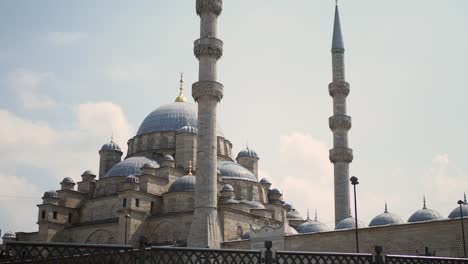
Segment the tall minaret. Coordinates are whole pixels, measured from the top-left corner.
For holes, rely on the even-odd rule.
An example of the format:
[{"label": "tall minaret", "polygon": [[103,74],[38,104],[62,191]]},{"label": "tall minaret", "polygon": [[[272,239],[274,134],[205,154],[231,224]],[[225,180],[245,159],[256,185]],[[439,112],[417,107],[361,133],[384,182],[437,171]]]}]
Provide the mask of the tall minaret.
[{"label": "tall minaret", "polygon": [[350,200],[349,185],[350,187],[349,174],[349,164],[353,159],[353,154],[352,149],[348,148],[348,131],[351,127],[351,117],[346,115],[346,98],[350,92],[349,85],[345,80],[344,51],[345,51],[343,41],[339,15],[337,4],[335,8],[334,28],[333,33],[332,50],[333,82],[329,84],[329,93],[333,100],[333,116],[329,118],[329,124],[330,128],[333,132],[333,139],[334,147],[330,151],[329,156],[330,160],[334,165],[334,189],[335,211],[335,224],[349,216]]},{"label": "tall minaret", "polygon": [[201,20],[200,33],[200,38],[194,42],[194,52],[199,61],[199,81],[193,84],[192,89],[192,96],[198,103],[198,120],[197,179],[195,189],[195,204],[194,215],[188,240],[188,247],[213,248],[219,248],[222,240],[220,225],[217,209],[217,145],[216,110],[218,102],[223,98],[223,85],[217,81],[217,60],[221,57],[223,49],[223,42],[216,38],[217,34],[217,19],[222,10],[222,0],[196,0],[196,11]]}]

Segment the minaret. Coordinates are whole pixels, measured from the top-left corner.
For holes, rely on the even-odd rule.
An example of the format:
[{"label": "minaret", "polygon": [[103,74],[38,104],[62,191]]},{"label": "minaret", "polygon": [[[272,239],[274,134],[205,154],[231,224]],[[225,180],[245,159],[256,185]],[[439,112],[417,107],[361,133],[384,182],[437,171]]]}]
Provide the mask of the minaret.
[{"label": "minaret", "polygon": [[346,99],[350,90],[349,85],[345,80],[344,51],[345,51],[343,41],[339,15],[337,4],[335,8],[334,28],[333,33],[332,50],[333,82],[329,84],[329,93],[333,100],[333,116],[329,118],[329,124],[330,128],[333,132],[333,139],[334,147],[330,151],[329,156],[330,160],[334,165],[334,189],[335,211],[335,225],[342,220],[349,217],[350,200],[349,185],[350,187],[349,176],[349,164],[353,159],[353,154],[352,149],[348,148],[348,131],[351,127],[351,117],[346,115]]},{"label": "minaret", "polygon": [[197,175],[197,180],[195,188],[195,203],[194,214],[188,241],[188,247],[213,248],[219,248],[222,240],[217,208],[217,157],[216,110],[218,102],[223,98],[223,85],[217,81],[217,60],[221,57],[223,49],[223,42],[216,38],[217,34],[217,19],[222,10],[222,0],[196,0],[196,11],[201,20],[200,31],[200,38],[194,42],[194,53],[199,61],[199,81],[193,84],[192,89],[192,96],[198,104]]}]

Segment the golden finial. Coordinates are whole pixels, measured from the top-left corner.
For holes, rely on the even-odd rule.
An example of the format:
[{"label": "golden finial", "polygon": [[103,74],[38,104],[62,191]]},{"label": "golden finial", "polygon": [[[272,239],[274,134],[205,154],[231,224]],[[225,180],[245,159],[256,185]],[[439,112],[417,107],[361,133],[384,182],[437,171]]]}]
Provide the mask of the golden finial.
[{"label": "golden finial", "polygon": [[189,161],[189,174],[187,175],[193,175],[192,172],[192,161]]},{"label": "golden finial", "polygon": [[184,85],[183,78],[183,73],[181,73],[180,76],[180,89],[179,87],[180,92],[179,96],[175,99],[175,102],[186,102],[187,100],[188,99],[184,96],[183,92],[184,90],[183,83]]}]

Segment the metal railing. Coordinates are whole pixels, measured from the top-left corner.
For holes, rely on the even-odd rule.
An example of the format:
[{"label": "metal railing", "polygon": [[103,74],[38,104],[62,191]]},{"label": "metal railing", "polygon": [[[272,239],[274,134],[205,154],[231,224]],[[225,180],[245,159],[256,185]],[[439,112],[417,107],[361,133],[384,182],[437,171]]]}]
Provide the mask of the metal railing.
[{"label": "metal railing", "polygon": [[0,258],[0,264],[21,263],[86,264],[187,264],[253,264],[261,263],[268,264],[468,264],[468,259],[427,256],[381,255],[382,247],[376,247],[374,254],[335,253],[311,252],[277,251],[272,250],[272,241],[266,241],[264,250],[203,249],[198,248],[164,247],[149,247],[142,242],[138,248],[129,246],[61,243],[15,242],[7,242]]}]

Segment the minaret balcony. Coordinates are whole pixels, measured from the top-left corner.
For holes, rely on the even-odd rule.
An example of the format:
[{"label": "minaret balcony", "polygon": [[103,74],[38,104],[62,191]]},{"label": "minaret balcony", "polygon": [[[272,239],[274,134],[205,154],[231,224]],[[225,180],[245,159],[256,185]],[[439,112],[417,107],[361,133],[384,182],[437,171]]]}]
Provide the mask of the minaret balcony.
[{"label": "minaret balcony", "polygon": [[332,163],[340,162],[344,162],[348,163],[352,162],[353,158],[353,150],[349,148],[341,147],[336,147],[332,149],[330,149],[329,154],[329,158]]},{"label": "minaret balcony", "polygon": [[211,37],[205,37],[203,38],[197,39],[194,43],[194,53],[197,58],[199,58],[202,56],[207,56],[212,57],[218,59],[222,56],[223,52],[223,42],[219,39]]},{"label": "minaret balcony", "polygon": [[351,118],[350,116],[344,115],[336,115],[329,117],[329,126],[332,131],[334,131],[337,129],[341,129],[350,130],[352,125]]},{"label": "minaret balcony", "polygon": [[204,96],[213,97],[219,102],[222,99],[223,95],[223,90],[224,88],[222,84],[218,82],[214,81],[201,81],[194,83],[192,86],[192,95],[196,102],[199,98]]},{"label": "minaret balcony", "polygon": [[344,81],[335,81],[329,84],[329,92],[330,96],[334,97],[337,96],[348,96],[349,92],[350,92],[349,83],[348,83]]}]

